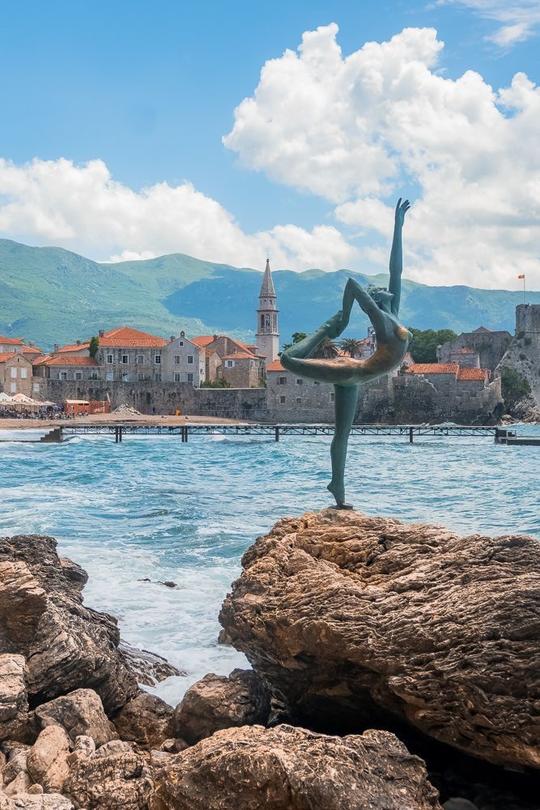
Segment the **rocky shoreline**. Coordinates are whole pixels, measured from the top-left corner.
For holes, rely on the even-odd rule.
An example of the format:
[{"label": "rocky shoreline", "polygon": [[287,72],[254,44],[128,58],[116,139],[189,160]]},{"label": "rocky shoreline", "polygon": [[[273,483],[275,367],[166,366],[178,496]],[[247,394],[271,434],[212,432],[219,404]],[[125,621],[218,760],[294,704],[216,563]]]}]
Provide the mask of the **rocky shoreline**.
[{"label": "rocky shoreline", "polygon": [[209,674],[192,686],[176,709],[140,688],[178,672],[160,657],[122,645],[115,618],[84,606],[82,592],[88,576],[76,563],[58,556],[53,538],[32,536],[0,537],[0,809],[83,810],[125,808],[132,810],[314,810],[539,810],[540,714],[540,544],[527,536],[461,537],[436,526],[414,525],[329,509],[280,522],[244,554],[242,573],[224,602],[220,617],[225,639],[247,655],[254,670],[236,670],[226,677]]}]

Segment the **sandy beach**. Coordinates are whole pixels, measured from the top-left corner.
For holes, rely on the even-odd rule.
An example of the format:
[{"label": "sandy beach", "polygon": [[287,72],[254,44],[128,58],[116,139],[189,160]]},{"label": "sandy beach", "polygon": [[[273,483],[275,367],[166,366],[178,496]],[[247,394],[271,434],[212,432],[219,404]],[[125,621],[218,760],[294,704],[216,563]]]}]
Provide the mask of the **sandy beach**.
[{"label": "sandy beach", "polygon": [[0,418],[0,430],[27,429],[37,429],[55,427],[66,427],[74,425],[96,425],[117,424],[178,426],[188,424],[247,424],[251,421],[226,418],[208,417],[193,415],[180,416],[170,415],[155,415],[116,413],[109,414],[97,414],[86,416],[80,416],[68,419],[10,418]]}]

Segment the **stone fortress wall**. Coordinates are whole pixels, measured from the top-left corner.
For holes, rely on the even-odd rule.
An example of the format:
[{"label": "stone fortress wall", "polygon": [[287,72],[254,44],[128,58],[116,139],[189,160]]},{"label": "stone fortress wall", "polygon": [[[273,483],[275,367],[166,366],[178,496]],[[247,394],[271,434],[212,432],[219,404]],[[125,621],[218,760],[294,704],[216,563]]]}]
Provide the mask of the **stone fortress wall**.
[{"label": "stone fortress wall", "polygon": [[540,304],[523,304],[516,307],[516,333],[499,364],[498,373],[502,367],[509,367],[514,369],[528,381],[531,388],[531,393],[536,406],[540,408]]}]

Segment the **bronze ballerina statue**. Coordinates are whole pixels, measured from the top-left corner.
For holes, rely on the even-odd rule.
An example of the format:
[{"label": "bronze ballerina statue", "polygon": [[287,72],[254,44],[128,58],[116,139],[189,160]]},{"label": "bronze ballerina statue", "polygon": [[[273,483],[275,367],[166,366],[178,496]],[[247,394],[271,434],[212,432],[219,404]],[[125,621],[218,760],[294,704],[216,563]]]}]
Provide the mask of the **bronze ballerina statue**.
[{"label": "bronze ballerina statue", "polygon": [[[396,205],[393,239],[389,265],[390,277],[388,289],[371,287],[366,290],[350,277],[344,291],[342,308],[315,332],[282,352],[281,361],[283,366],[301,376],[323,382],[333,383],[335,392],[335,429],[331,448],[332,478],[327,488],[335,498],[337,508],[351,509],[345,502],[344,474],[348,441],[357,406],[360,383],[373,380],[391,371],[400,365],[407,351],[411,334],[398,320],[401,293],[402,259],[402,231],[405,215],[410,206],[409,201],[400,198]],[[353,304],[355,300],[369,317],[374,328],[376,339],[376,349],[372,356],[364,360],[341,356],[333,359],[316,358],[312,356],[324,340],[337,338],[348,325]]]}]

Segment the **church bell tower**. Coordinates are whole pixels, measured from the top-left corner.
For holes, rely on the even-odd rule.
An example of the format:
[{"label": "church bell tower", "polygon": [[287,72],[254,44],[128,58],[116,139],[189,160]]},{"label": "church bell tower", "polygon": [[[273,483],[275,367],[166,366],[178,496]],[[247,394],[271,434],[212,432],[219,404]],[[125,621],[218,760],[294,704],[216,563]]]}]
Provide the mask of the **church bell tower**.
[{"label": "church bell tower", "polygon": [[267,365],[277,359],[279,350],[279,338],[278,317],[277,300],[270,267],[269,259],[267,259],[259,296],[259,307],[257,311],[257,322],[256,343],[259,355],[265,356]]}]

